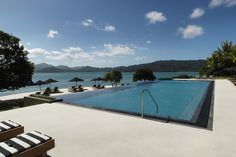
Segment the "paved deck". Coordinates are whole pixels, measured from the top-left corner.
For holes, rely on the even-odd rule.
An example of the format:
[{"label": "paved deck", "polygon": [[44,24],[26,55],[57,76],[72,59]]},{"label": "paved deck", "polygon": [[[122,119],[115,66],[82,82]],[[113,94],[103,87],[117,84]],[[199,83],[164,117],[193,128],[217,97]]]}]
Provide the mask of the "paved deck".
[{"label": "paved deck", "polygon": [[0,120],[11,119],[24,125],[26,131],[37,130],[43,131],[56,139],[56,147],[48,153],[56,157],[74,156],[89,157],[148,157],[155,157],[157,156],[164,157],[235,157],[236,155],[236,105],[236,88],[228,80],[217,80],[215,84],[215,97],[213,131],[175,124],[169,123],[165,123],[142,119],[141,118],[84,108],[68,105],[62,103],[46,104],[6,111],[0,113]]}]

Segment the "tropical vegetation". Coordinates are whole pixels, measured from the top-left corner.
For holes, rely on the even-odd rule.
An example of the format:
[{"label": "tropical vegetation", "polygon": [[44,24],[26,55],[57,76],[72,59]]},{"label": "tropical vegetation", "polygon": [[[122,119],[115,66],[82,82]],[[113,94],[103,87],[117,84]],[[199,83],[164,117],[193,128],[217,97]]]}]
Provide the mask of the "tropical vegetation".
[{"label": "tropical vegetation", "polygon": [[106,81],[110,81],[112,86],[117,86],[117,85],[122,79],[122,73],[120,71],[116,70],[112,70],[112,71],[105,74],[104,79]]},{"label": "tropical vegetation", "polygon": [[149,80],[147,81],[152,81],[156,79],[156,76],[154,75],[152,70],[148,68],[140,68],[142,69],[138,69],[133,75],[133,81],[144,81],[142,80],[146,81]]},{"label": "tropical vegetation", "polygon": [[209,75],[220,76],[231,75],[235,74],[236,70],[236,44],[235,46],[232,42],[226,41],[224,41],[221,45],[221,47],[214,51],[211,57],[208,58],[206,63],[203,67],[200,72],[203,75]]},{"label": "tropical vegetation", "polygon": [[7,33],[0,30],[0,91],[13,90],[23,87],[32,83],[32,77],[34,70],[33,62],[32,64],[27,57],[28,53],[20,43],[20,39]]}]

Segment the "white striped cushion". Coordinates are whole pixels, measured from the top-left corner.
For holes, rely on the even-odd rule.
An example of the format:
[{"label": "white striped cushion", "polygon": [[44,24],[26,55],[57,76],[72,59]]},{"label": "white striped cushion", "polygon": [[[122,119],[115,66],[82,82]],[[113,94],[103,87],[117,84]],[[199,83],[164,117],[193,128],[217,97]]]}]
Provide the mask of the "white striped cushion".
[{"label": "white striped cushion", "polygon": [[28,135],[24,134],[20,135],[20,136],[25,138],[31,141],[36,144],[38,144],[42,143],[38,140]]},{"label": "white striped cushion", "polygon": [[0,126],[6,129],[10,129],[10,127],[4,124],[0,123]]},{"label": "white striped cushion", "polygon": [[0,152],[0,157],[5,157],[5,155]]},{"label": "white striped cushion", "polygon": [[13,127],[18,127],[20,125],[16,123],[9,120],[5,120],[7,121],[3,121],[9,124],[15,126]]},{"label": "white striped cushion", "polygon": [[30,133],[42,138],[45,140],[49,140],[50,138],[47,136],[41,133],[35,132],[37,131],[34,131],[30,132]]},{"label": "white striped cushion", "polygon": [[21,140],[16,138],[14,138],[10,139],[10,140],[20,145],[26,149],[30,148],[31,146],[25,142]]},{"label": "white striped cushion", "polygon": [[12,154],[14,154],[18,152],[18,150],[12,147],[9,147],[6,143],[2,142],[0,144],[1,147],[8,151]]}]

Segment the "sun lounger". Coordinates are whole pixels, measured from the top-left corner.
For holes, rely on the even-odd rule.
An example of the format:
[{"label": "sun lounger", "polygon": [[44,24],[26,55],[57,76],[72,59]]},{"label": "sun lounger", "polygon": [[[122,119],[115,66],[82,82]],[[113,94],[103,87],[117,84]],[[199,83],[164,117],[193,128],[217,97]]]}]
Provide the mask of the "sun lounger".
[{"label": "sun lounger", "polygon": [[83,92],[85,90],[82,88],[78,88],[78,92]]},{"label": "sun lounger", "polygon": [[24,127],[12,121],[8,120],[0,122],[0,141],[1,141],[14,137],[19,134],[23,133],[24,131]]},{"label": "sun lounger", "polygon": [[80,86],[79,84],[78,88],[78,92],[83,92],[84,90],[84,89],[81,84]]},{"label": "sun lounger", "polygon": [[98,86],[94,85],[93,84],[93,88],[96,89],[101,89],[105,88],[105,86],[100,84],[96,85]]},{"label": "sun lounger", "polygon": [[43,93],[43,95],[48,96],[50,96],[51,90],[48,86]]},{"label": "sun lounger", "polygon": [[73,86],[67,90],[70,92],[77,92],[77,88],[74,86]]},{"label": "sun lounger", "polygon": [[37,131],[33,131],[26,134],[22,134],[18,136],[2,142],[0,142],[0,157],[43,157],[47,157],[47,151],[55,147],[55,140],[50,137]]},{"label": "sun lounger", "polygon": [[52,93],[60,93],[60,91],[58,87],[55,87],[52,91]]}]

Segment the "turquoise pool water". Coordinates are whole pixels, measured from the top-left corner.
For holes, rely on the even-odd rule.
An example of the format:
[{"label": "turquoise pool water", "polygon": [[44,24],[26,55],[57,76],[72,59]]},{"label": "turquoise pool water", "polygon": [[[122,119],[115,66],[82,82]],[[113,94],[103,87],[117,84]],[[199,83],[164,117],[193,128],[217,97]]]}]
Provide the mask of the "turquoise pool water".
[{"label": "turquoise pool water", "polygon": [[198,114],[199,108],[202,104],[209,86],[209,82],[205,81],[182,81],[166,80],[164,81],[160,81],[149,83],[144,83],[110,89],[99,90],[95,91],[81,93],[59,96],[61,98],[67,103],[83,106],[112,110],[137,114],[141,114],[141,94],[140,94],[143,89],[148,89],[158,104],[159,112],[158,112],[155,104],[151,98],[147,93],[144,93],[144,114],[148,116],[161,117],[165,118],[169,117],[170,119],[187,121],[194,122]]}]

